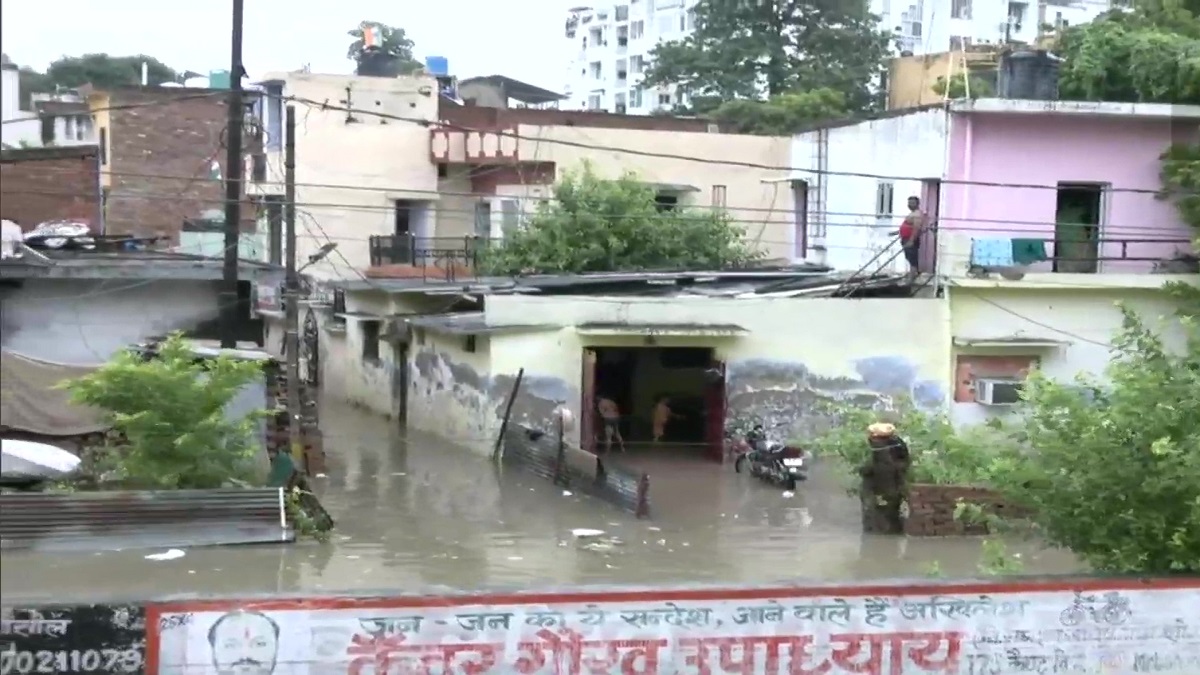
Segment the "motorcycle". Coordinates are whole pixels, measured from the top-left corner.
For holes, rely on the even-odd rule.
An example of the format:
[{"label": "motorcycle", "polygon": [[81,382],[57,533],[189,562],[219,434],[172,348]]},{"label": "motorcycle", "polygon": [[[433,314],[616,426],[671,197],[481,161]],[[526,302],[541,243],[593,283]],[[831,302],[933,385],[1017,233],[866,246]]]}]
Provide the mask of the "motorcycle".
[{"label": "motorcycle", "polygon": [[734,466],[736,473],[742,473],[748,468],[751,475],[789,490],[794,490],[798,482],[807,480],[810,455],[806,451],[769,439],[762,425],[756,425],[736,447],[738,453]]}]

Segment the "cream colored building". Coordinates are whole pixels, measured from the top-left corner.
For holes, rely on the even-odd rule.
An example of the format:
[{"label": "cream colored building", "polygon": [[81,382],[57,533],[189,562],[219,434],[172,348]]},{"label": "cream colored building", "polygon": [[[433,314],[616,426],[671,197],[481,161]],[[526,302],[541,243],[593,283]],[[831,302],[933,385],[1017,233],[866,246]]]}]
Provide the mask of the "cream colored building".
[{"label": "cream colored building", "polygon": [[[519,225],[540,200],[550,196],[553,182],[565,171],[588,161],[603,175],[616,176],[631,170],[656,189],[663,199],[685,207],[723,207],[745,227],[748,236],[770,257],[790,257],[787,234],[794,227],[794,201],[785,170],[790,154],[790,139],[715,133],[715,126],[701,120],[627,116],[595,112],[496,108],[458,104],[439,94],[449,83],[427,76],[389,78],[289,73],[271,75],[258,86],[267,93],[258,112],[266,153],[248,162],[249,193],[279,201],[284,193],[284,102],[291,99],[297,110],[296,155],[298,253],[301,261],[329,241],[339,244],[336,252],[306,271],[318,278],[353,279],[373,265],[428,263],[439,252],[470,249],[474,238],[502,239],[505,230]],[[265,214],[260,229],[269,229]]]}]

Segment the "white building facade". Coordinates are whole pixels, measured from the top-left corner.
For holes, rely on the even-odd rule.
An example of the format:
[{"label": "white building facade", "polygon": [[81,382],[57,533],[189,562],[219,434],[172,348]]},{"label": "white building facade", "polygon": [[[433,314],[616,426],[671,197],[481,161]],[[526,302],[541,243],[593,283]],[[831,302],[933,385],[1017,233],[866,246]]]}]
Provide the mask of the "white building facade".
[{"label": "white building facade", "polygon": [[13,148],[50,146],[95,145],[98,141],[93,119],[85,100],[72,90],[49,94],[34,94],[31,98],[32,110],[23,110],[21,106],[21,92],[19,67],[3,54],[0,63],[3,81],[0,90],[2,95],[0,135],[4,146]]},{"label": "white building facade", "polygon": [[[688,102],[684,92],[673,86],[645,88],[641,84],[653,48],[661,42],[683,39],[695,29],[695,7],[701,0],[625,0],[619,4],[569,9],[564,33],[572,48],[564,88],[569,99],[562,107],[625,114],[648,114]],[[871,11],[881,17],[880,26],[897,36],[896,51],[921,54],[963,50],[972,45],[1018,43],[1033,44],[1041,34],[1090,21],[1112,7],[1121,6],[1123,0],[871,0]]]},{"label": "white building facade", "polygon": [[595,110],[621,114],[648,114],[686,102],[686,97],[675,87],[643,87],[641,83],[650,59],[649,53],[659,43],[684,38],[695,29],[694,7],[699,0],[629,0],[623,4],[576,8],[569,11],[564,34],[572,44],[571,58],[564,90],[569,99],[564,108]]}]

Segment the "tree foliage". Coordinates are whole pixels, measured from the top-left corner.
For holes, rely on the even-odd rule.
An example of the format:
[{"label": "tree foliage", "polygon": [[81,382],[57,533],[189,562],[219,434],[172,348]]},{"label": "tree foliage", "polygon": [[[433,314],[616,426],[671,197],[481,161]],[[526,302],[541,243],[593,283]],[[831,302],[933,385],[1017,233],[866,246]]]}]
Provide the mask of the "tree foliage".
[{"label": "tree foliage", "polygon": [[1114,340],[1114,357],[1104,380],[1082,375],[1076,383],[1061,383],[1036,374],[1027,385],[1020,431],[1030,448],[1006,471],[993,471],[992,481],[1010,497],[1032,508],[1039,529],[1050,544],[1071,549],[1098,572],[1161,574],[1200,572],[1200,425],[1200,331],[1194,319],[1183,318],[1186,346],[1176,350],[1127,310],[1123,327]]},{"label": "tree foliage", "polygon": [[541,204],[524,227],[506,234],[503,241],[483,253],[480,268],[487,273],[502,275],[542,273],[578,273],[629,270],[678,269],[718,269],[743,264],[758,256],[744,240],[742,230],[723,210],[659,209],[653,189],[629,172],[614,181],[600,177],[586,163],[581,169],[566,173],[554,188],[554,199]]},{"label": "tree foliage", "polygon": [[1059,37],[1058,50],[1064,60],[1060,72],[1060,94],[1064,99],[1151,102],[1190,104],[1200,103],[1200,14],[1196,14],[1196,0],[1145,0],[1130,11],[1113,11],[1099,17],[1092,22],[1069,28]]},{"label": "tree foliage", "polygon": [[695,31],[682,40],[659,44],[651,54],[652,61],[644,79],[646,85],[679,84],[692,96],[710,96],[726,102],[741,99],[758,101],[789,93],[828,89],[841,93],[846,107],[852,113],[876,108],[881,100],[871,84],[882,73],[890,37],[877,26],[878,17],[869,13],[868,3],[862,0],[818,0],[809,3],[798,0],[762,0],[755,2],[736,2],[729,0],[701,0],[695,8]]},{"label": "tree foliage", "polygon": [[994,89],[991,83],[984,79],[976,76],[961,72],[956,74],[948,81],[945,76],[939,76],[932,87],[934,92],[950,99],[975,98],[985,98],[994,95]]},{"label": "tree foliage", "polygon": [[79,56],[65,56],[51,63],[44,74],[27,67],[20,69],[20,80],[22,103],[28,105],[30,93],[50,93],[60,89],[74,89],[89,83],[99,89],[109,89],[121,86],[135,86],[141,83],[142,63],[147,64],[148,84],[155,85],[179,81],[181,74],[155,58],[147,55],[115,56],[104,53],[92,53]]},{"label": "tree foliage", "polygon": [[172,335],[159,346],[156,357],[147,359],[135,351],[122,352],[92,374],[65,384],[75,402],[105,410],[114,429],[123,439],[123,444],[112,452],[114,478],[131,486],[147,488],[218,488],[232,479],[252,479],[256,445],[251,441],[260,412],[235,421],[227,418],[226,407],[245,385],[262,376],[259,364],[226,356],[199,361],[180,335]]},{"label": "tree foliage", "polygon": [[369,28],[373,28],[379,41],[378,50],[392,57],[395,73],[409,73],[422,65],[414,56],[413,51],[415,44],[413,40],[409,39],[404,29],[373,21],[363,21],[354,29],[347,32],[353,39],[348,47],[347,58],[361,65],[367,54],[364,44],[364,33]]},{"label": "tree foliage", "polygon": [[771,97],[765,101],[738,99],[722,103],[706,115],[720,124],[722,129],[737,133],[765,135],[789,135],[806,126],[847,115],[844,97],[841,92],[830,89],[818,89],[800,93],[786,93]]}]

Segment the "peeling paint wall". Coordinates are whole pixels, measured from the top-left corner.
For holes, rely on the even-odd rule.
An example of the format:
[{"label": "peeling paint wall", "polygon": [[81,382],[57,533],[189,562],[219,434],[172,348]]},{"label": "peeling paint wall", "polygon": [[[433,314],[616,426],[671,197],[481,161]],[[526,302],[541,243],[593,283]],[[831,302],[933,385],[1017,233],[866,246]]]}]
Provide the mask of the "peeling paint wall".
[{"label": "peeling paint wall", "polygon": [[[818,421],[812,413],[819,401],[835,398],[857,400],[867,406],[888,401],[889,397],[908,395],[929,408],[945,405],[951,381],[949,358],[949,319],[947,303],[939,299],[869,299],[789,298],[785,299],[541,297],[491,297],[486,308],[489,323],[546,324],[547,331],[507,335],[492,341],[492,373],[514,373],[521,367],[543,384],[541,389],[578,410],[582,368],[582,350],[588,346],[645,346],[643,336],[584,337],[571,328],[551,328],[589,323],[697,324],[724,323],[742,325],[750,334],[740,337],[656,337],[656,346],[711,346],[727,365],[728,422],[759,418],[782,435],[803,434],[808,425]],[[546,410],[550,400],[539,407]]]},{"label": "peeling paint wall", "polygon": [[433,433],[459,445],[490,453],[498,428],[498,416],[495,412],[491,394],[492,381],[489,373],[488,340],[486,336],[476,336],[474,353],[466,350],[466,337],[419,330],[411,346],[411,375],[408,399],[408,427]]}]

